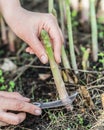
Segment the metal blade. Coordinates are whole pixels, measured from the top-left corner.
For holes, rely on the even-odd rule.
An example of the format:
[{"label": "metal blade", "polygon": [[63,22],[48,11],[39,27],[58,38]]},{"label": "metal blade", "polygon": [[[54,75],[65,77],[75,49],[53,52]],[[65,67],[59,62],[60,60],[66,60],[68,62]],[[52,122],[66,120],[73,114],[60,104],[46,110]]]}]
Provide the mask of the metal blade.
[{"label": "metal blade", "polygon": [[[57,100],[55,101],[42,103],[40,102],[41,103],[35,102],[33,102],[33,104],[41,108],[41,109],[52,108],[61,107],[59,106],[64,106],[64,105],[61,100]],[[73,95],[69,96],[70,102],[70,104],[72,104],[78,94],[78,92],[74,93]]]}]

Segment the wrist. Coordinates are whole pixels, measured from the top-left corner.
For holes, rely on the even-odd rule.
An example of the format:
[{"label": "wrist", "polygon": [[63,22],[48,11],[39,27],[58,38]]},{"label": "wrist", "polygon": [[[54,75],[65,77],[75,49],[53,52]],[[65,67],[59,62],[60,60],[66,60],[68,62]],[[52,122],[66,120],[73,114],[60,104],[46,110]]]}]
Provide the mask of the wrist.
[{"label": "wrist", "polygon": [[22,7],[21,6],[19,0],[10,0],[8,3],[8,0],[0,0],[0,9],[1,13],[8,23],[9,19],[10,19],[14,20],[12,19],[13,15],[17,15],[15,13],[18,11],[16,10],[20,10],[18,9]]}]

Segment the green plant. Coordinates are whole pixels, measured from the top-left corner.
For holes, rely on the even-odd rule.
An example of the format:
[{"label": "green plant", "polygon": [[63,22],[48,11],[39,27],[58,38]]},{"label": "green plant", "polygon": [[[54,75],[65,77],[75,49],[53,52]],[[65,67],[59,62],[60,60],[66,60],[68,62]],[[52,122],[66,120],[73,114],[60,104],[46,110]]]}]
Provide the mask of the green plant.
[{"label": "green plant", "polygon": [[6,89],[7,87],[8,86],[4,85],[5,81],[4,79],[3,72],[4,71],[0,70],[0,89],[1,91]]},{"label": "green plant", "polygon": [[13,91],[15,87],[15,85],[14,81],[9,81],[9,87],[8,91],[10,92],[14,92]]},{"label": "green plant", "polygon": [[97,27],[98,29],[98,37],[99,39],[103,39],[104,37],[104,29],[103,24],[102,24],[98,21]]},{"label": "green plant", "polygon": [[79,13],[75,10],[74,9],[71,13],[72,21],[72,27],[75,28],[77,27],[79,23],[78,22],[76,18],[77,18],[77,13]]},{"label": "green plant", "polygon": [[103,67],[102,70],[104,67],[104,53],[102,52],[101,52],[97,55],[101,57],[100,59],[99,57],[99,63],[101,63]]},{"label": "green plant", "polygon": [[77,115],[78,121],[79,124],[82,125],[83,125],[84,122],[82,117],[79,115]]},{"label": "green plant", "polygon": [[[61,0],[58,1],[59,4],[59,9],[60,9],[60,21],[61,21],[61,28],[63,33],[63,35],[65,34],[65,26],[64,26],[64,9],[63,9],[63,1]],[[64,45],[62,46],[62,62],[65,69],[70,69],[70,64],[66,53]],[[65,37],[65,36],[64,36]]]},{"label": "green plant", "polygon": [[9,83],[7,85],[3,74],[3,72],[0,68],[0,91],[5,91],[6,90],[10,92],[13,92],[15,87],[15,85],[14,81],[9,81]]},{"label": "green plant", "polygon": [[72,29],[71,16],[70,5],[70,1],[69,0],[65,0],[66,10],[66,15],[67,23],[68,35],[69,43],[69,47],[71,59],[72,66],[76,74],[78,73],[77,69],[76,58],[74,48],[73,38]]},{"label": "green plant", "polygon": [[45,47],[46,52],[48,56],[49,61],[51,69],[53,75],[57,90],[59,94],[59,96],[63,103],[66,107],[66,108],[70,108],[71,109],[70,99],[68,98],[68,94],[66,90],[65,85],[61,76],[61,74],[57,64],[55,60],[52,48],[52,43],[51,45],[50,39],[48,33],[44,30],[42,30],[41,33],[41,37]]},{"label": "green plant", "polygon": [[83,47],[81,47],[81,50],[83,54],[82,59],[82,64],[83,70],[86,70],[88,66],[89,60],[88,62],[90,51],[90,49],[88,47],[87,49]]},{"label": "green plant", "polygon": [[[62,45],[62,49],[61,53],[62,55],[62,59],[63,65],[65,69],[70,69],[70,66],[67,56],[64,45]],[[60,12],[61,26],[63,34],[64,34],[64,19],[63,8],[62,4],[63,6],[63,1],[58,1],[59,3]],[[49,13],[52,13],[57,19],[57,13],[55,9],[54,8],[54,0],[49,0],[48,4],[49,2]]]},{"label": "green plant", "polygon": [[91,25],[92,39],[92,46],[93,60],[96,61],[97,61],[98,57],[98,39],[97,35],[98,37],[97,24],[96,17],[95,4],[95,0],[90,0],[90,13],[91,21]]}]

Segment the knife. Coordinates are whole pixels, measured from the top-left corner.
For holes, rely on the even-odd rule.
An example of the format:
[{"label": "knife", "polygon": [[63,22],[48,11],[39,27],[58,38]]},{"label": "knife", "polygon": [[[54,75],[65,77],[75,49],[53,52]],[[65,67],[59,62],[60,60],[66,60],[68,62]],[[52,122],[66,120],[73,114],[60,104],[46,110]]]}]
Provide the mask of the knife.
[{"label": "knife", "polygon": [[[35,102],[31,103],[33,104],[41,108],[41,109],[54,108],[64,106],[63,102],[60,100],[55,100],[57,101],[47,102]],[[70,103],[71,104],[72,104],[74,100],[75,100],[77,95],[78,95],[78,92],[75,92],[75,93],[70,96],[69,95]]]}]

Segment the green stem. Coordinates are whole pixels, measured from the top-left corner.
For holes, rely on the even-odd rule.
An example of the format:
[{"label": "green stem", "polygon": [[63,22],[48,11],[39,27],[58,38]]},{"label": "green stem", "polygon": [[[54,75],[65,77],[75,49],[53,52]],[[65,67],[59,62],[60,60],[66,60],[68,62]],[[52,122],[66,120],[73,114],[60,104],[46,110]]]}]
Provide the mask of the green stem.
[{"label": "green stem", "polygon": [[68,34],[69,42],[69,46],[70,54],[71,58],[72,66],[76,74],[78,73],[77,68],[76,59],[74,49],[73,37],[72,30],[71,17],[70,7],[70,3],[69,0],[65,0],[66,10],[67,24]]},{"label": "green stem", "polygon": [[60,16],[61,23],[61,27],[63,34],[65,34],[65,30],[64,21],[64,14],[63,10],[64,12],[63,7],[63,1],[61,0],[57,1],[59,2]]},{"label": "green stem", "polygon": [[[61,19],[61,28],[63,33],[63,36],[65,34],[65,27],[64,27],[64,12],[63,11],[65,11],[63,10],[63,1],[61,0],[58,1],[59,2],[59,8],[60,8],[60,19]],[[63,62],[63,65],[65,69],[70,69],[70,64],[67,57],[67,55],[65,50],[64,45],[62,46],[62,62]],[[65,37],[65,36],[64,36]]]},{"label": "green stem", "polygon": [[93,57],[94,61],[97,61],[98,57],[98,40],[97,33],[98,35],[97,28],[97,24],[96,17],[95,4],[95,0],[90,0],[90,11],[91,19],[91,23],[92,37],[92,49]]},{"label": "green stem", "polygon": [[[61,51],[62,55],[62,61],[65,68],[66,69],[70,69],[70,65],[65,51],[64,45],[62,45],[62,53]],[[55,16],[56,16],[57,19],[57,13],[55,9],[54,8],[54,0],[49,0],[49,13],[51,13]],[[60,12],[62,24],[63,24],[62,26],[62,30],[64,30],[64,26],[63,18],[62,14],[63,16],[62,12],[64,11]],[[62,5],[63,4],[59,5],[62,6]],[[58,2],[61,3],[63,2]],[[61,8],[62,8],[62,7],[61,6]],[[60,10],[61,10],[61,9],[60,8]],[[63,33],[64,35],[64,32]]]},{"label": "green stem", "polygon": [[52,13],[53,8],[54,6],[53,7],[54,0],[49,0],[48,5],[48,12],[51,13]]},{"label": "green stem", "polygon": [[70,69],[70,66],[67,56],[64,46],[62,46],[62,59],[63,65],[65,69]]},{"label": "green stem", "polygon": [[59,94],[59,96],[62,101],[66,107],[66,108],[70,108],[71,107],[70,103],[70,99],[68,98],[68,94],[66,90],[65,85],[61,76],[61,74],[57,64],[55,61],[54,55],[50,41],[50,39],[48,33],[44,30],[42,30],[41,33],[41,37],[45,47],[46,52],[48,56],[51,68],[51,69],[54,79],[57,89],[57,90]]}]

